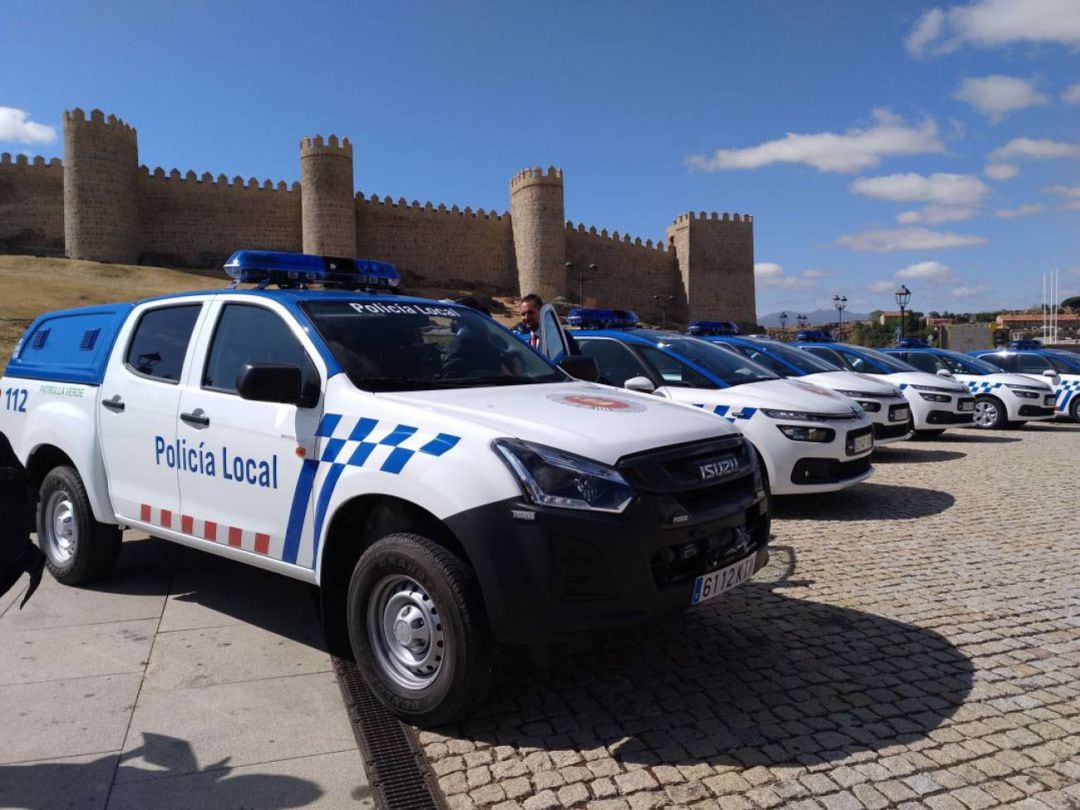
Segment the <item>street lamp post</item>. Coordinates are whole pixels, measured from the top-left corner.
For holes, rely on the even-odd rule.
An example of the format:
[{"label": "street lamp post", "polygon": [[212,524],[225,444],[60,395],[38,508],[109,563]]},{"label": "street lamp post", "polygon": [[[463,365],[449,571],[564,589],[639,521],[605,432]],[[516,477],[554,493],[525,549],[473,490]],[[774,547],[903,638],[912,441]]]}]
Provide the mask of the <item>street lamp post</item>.
[{"label": "street lamp post", "polygon": [[910,301],[911,293],[905,285],[901,285],[899,289],[895,292],[895,298],[900,310],[900,337],[902,340],[905,336],[906,325],[905,324],[905,309]]},{"label": "street lamp post", "polygon": [[782,311],[779,316],[779,319],[782,331],[782,335],[786,338],[786,324],[788,320],[788,315],[786,311]]},{"label": "street lamp post", "polygon": [[670,295],[663,297],[658,294],[654,294],[652,298],[657,304],[661,310],[662,321],[661,326],[662,331],[666,329],[666,309],[668,304],[674,302],[674,295]]},{"label": "street lamp post", "polygon": [[833,302],[834,306],[837,310],[838,314],[837,333],[838,340],[839,339],[842,331],[842,314],[843,310],[847,305],[847,301],[846,296],[834,295]]},{"label": "street lamp post", "polygon": [[805,328],[808,319],[805,314],[797,314],[797,320],[799,324],[799,328],[801,329]]}]

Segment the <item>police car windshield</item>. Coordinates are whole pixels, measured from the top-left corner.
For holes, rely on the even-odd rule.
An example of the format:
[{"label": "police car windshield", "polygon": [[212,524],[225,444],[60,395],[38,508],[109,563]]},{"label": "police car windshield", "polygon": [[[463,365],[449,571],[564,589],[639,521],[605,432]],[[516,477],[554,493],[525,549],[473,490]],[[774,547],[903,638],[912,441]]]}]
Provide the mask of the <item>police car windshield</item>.
[{"label": "police car windshield", "polygon": [[868,358],[874,363],[884,368],[886,373],[894,373],[918,371],[916,367],[898,358],[873,349],[863,347],[859,347],[855,353]]},{"label": "police car windshield", "polygon": [[954,352],[943,352],[936,357],[953,373],[983,375],[994,373],[1002,373],[1000,368],[986,361],[970,356],[964,355]]},{"label": "police car windshield", "polygon": [[749,344],[731,344],[752,360],[773,369],[786,376],[795,377],[824,372],[834,372],[838,370],[836,366],[817,356],[777,341]]},{"label": "police car windshield", "polygon": [[1054,368],[1060,372],[1073,374],[1080,373],[1080,355],[1068,351],[1060,350],[1048,350],[1042,354],[1050,363]]},{"label": "police car windshield", "polygon": [[569,378],[491,319],[475,310],[438,303],[363,299],[337,301],[305,301],[301,305],[353,384],[368,391],[394,391],[560,382]]},{"label": "police car windshield", "polygon": [[768,369],[734,353],[725,350],[702,339],[645,330],[637,330],[639,334],[651,340],[656,346],[692,363],[729,386],[759,381],[779,379],[779,376]]}]

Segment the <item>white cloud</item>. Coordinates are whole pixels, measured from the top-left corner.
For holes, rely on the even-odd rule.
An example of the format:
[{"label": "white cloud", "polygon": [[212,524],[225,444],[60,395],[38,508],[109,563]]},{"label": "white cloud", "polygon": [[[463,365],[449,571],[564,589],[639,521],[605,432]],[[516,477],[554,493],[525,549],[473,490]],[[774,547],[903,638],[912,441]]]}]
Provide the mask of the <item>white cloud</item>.
[{"label": "white cloud", "polygon": [[989,241],[984,237],[943,232],[939,232],[924,228],[912,227],[869,231],[858,234],[841,235],[836,241],[840,245],[858,251],[888,252],[900,250],[928,250],[950,248],[984,244]]},{"label": "white cloud", "polygon": [[1048,96],[1036,90],[1033,82],[1019,78],[1000,75],[992,75],[984,78],[965,78],[952,96],[958,100],[968,103],[987,116],[995,123],[1000,121],[1011,112],[1033,106],[1044,105],[1049,102]]},{"label": "white cloud", "polygon": [[994,212],[996,217],[1004,219],[1013,219],[1036,214],[1044,210],[1044,206],[1040,204],[1027,204],[1011,209],[1000,209]]},{"label": "white cloud", "polygon": [[956,298],[971,298],[978,297],[987,292],[988,288],[982,282],[977,284],[968,286],[961,286],[954,288],[950,291],[951,295]]},{"label": "white cloud", "polygon": [[813,270],[804,271],[797,276],[789,276],[785,274],[783,267],[775,263],[763,262],[754,264],[755,279],[759,287],[765,288],[772,287],[793,289],[806,289],[818,286],[817,279],[821,277],[821,271]]},{"label": "white cloud", "polygon": [[881,281],[875,282],[868,287],[870,292],[878,293],[893,292],[896,286],[895,282],[887,280],[883,280]]},{"label": "white cloud", "polygon": [[959,281],[952,268],[937,261],[926,261],[912,264],[896,272],[894,278],[902,280],[918,280],[936,283],[954,283]]},{"label": "white cloud", "polygon": [[897,221],[901,224],[929,224],[953,221],[962,221],[970,219],[978,213],[978,208],[966,206],[931,205],[918,210],[904,211],[897,215]]},{"label": "white cloud", "polygon": [[1056,43],[1066,45],[1080,45],[1080,4],[1073,0],[976,0],[965,5],[955,6],[943,11],[939,8],[930,9],[919,19],[905,40],[908,53],[917,58],[932,54],[950,53],[967,44],[983,47],[1001,46],[1016,43]]},{"label": "white cloud", "polygon": [[1069,143],[1044,139],[1037,139],[1023,137],[1012,140],[990,153],[989,158],[992,162],[1013,158],[1049,159],[1060,158],[1080,158],[1080,144]]},{"label": "white cloud", "polygon": [[984,170],[984,174],[994,180],[1000,181],[1010,179],[1018,175],[1019,171],[1018,167],[1014,164],[1002,163],[991,163],[986,166]]},{"label": "white cloud", "polygon": [[900,173],[889,175],[856,179],[851,186],[852,193],[895,202],[922,202],[944,205],[965,205],[979,202],[990,190],[977,176],[937,172],[927,176],[914,173]]},{"label": "white cloud", "polygon": [[52,127],[30,121],[28,112],[15,108],[0,106],[0,141],[5,141],[21,143],[50,143],[57,139],[56,130]]},{"label": "white cloud", "polygon": [[1063,208],[1067,210],[1080,211],[1080,199],[1073,199],[1075,200],[1070,200],[1064,204]]},{"label": "white cloud", "polygon": [[1046,188],[1045,192],[1058,195],[1073,199],[1080,199],[1080,184],[1073,186],[1056,185]]},{"label": "white cloud", "polygon": [[906,124],[901,118],[884,109],[875,109],[873,113],[875,124],[868,128],[852,128],[843,133],[826,132],[809,134],[788,133],[784,138],[741,149],[719,149],[712,155],[691,155],[684,163],[697,171],[710,172],[732,169],[752,169],[776,163],[792,163],[810,165],[824,172],[854,172],[877,166],[885,156],[936,153],[944,151],[944,146],[939,138],[936,122],[928,118],[916,126]]},{"label": "white cloud", "polygon": [[1075,83],[1066,88],[1061,94],[1061,100],[1068,104],[1080,104],[1080,83]]}]

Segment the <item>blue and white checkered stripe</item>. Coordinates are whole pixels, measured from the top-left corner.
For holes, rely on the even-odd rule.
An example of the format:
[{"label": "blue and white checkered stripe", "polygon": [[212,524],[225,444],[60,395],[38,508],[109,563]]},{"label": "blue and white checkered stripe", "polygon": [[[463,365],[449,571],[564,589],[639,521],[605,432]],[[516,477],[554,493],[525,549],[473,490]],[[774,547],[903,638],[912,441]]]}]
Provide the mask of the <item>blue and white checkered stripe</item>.
[{"label": "blue and white checkered stripe", "polygon": [[1056,407],[1058,411],[1065,412],[1068,410],[1070,403],[1074,397],[1080,396],[1080,379],[1075,380],[1062,380],[1055,388]]},{"label": "blue and white checkered stripe", "polygon": [[[712,410],[715,414],[724,418],[733,423],[739,420],[748,420],[752,418],[758,410],[757,408],[745,407],[741,409],[731,410],[731,406],[725,405],[716,405]],[[694,403],[695,407],[706,408],[705,404]]]},{"label": "blue and white checkered stripe", "polygon": [[318,431],[320,468],[327,468],[316,502],[312,561],[316,560],[318,547],[327,511],[335,489],[345,469],[349,467],[363,468],[399,476],[409,467],[409,475],[420,475],[433,460],[452,450],[460,441],[460,437],[449,434],[425,432],[413,426],[363,417],[345,417],[341,414],[323,414]]},{"label": "blue and white checkered stripe", "polygon": [[1003,384],[999,382],[996,383],[982,382],[971,380],[966,383],[966,384],[973,393],[988,393],[994,389],[1002,387]]}]

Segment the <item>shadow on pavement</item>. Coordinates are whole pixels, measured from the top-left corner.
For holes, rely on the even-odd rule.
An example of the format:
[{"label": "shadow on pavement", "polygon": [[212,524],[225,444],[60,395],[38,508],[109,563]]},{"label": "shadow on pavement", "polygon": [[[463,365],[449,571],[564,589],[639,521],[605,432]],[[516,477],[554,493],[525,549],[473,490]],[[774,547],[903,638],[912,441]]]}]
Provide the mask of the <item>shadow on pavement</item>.
[{"label": "shadow on pavement", "polygon": [[920,463],[958,460],[966,457],[967,453],[945,450],[927,450],[889,445],[889,446],[875,450],[873,456],[873,464],[908,463]]},{"label": "shadow on pavement", "polygon": [[864,482],[843,491],[810,495],[774,497],[771,504],[773,517],[781,519],[827,519],[831,521],[850,521],[914,519],[942,513],[954,505],[956,499],[949,493],[924,488]]},{"label": "shadow on pavement", "polygon": [[[314,782],[294,776],[248,773],[233,775],[227,759],[200,769],[189,741],[164,735],[144,733],[144,745],[119,756],[112,754],[84,763],[55,762],[0,766],[0,806],[34,809],[76,805],[104,806],[108,797],[110,806],[239,808],[243,807],[292,808],[315,804],[323,795],[323,790]],[[124,777],[124,784],[112,787],[118,761],[138,756],[157,768],[150,770],[120,765],[118,773]]]},{"label": "shadow on pavement", "polygon": [[1075,433],[1080,432],[1080,425],[1072,424],[1055,424],[1040,422],[1029,422],[1024,425],[1015,429],[1020,431],[1043,432],[1060,432]]},{"label": "shadow on pavement", "polygon": [[1022,439],[1008,436],[996,435],[991,435],[985,432],[972,430],[960,431],[954,431],[950,430],[941,436],[932,440],[937,443],[1012,443],[1022,441]]},{"label": "shadow on pavement", "polygon": [[686,765],[699,762],[748,766],[832,762],[860,752],[919,741],[953,714],[972,689],[973,667],[969,659],[937,632],[868,613],[789,597],[781,590],[803,584],[783,580],[751,583],[669,621],[603,638],[542,670],[516,653],[506,661],[493,705],[461,726],[439,729],[448,736],[547,751],[609,748],[617,760],[646,765]]}]

